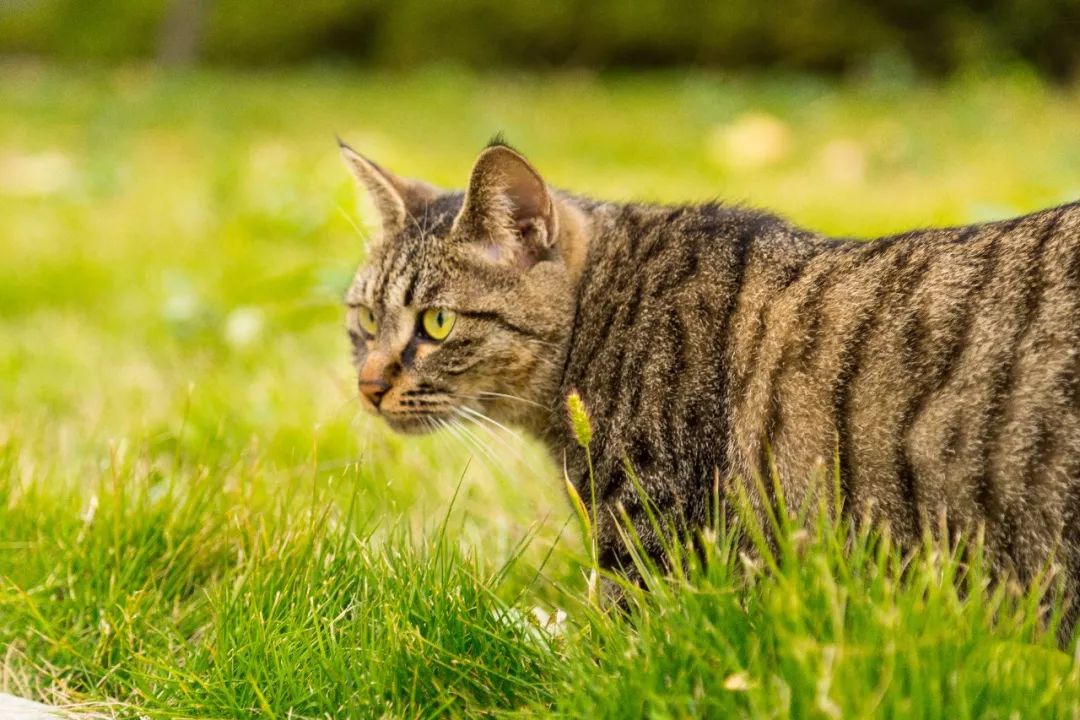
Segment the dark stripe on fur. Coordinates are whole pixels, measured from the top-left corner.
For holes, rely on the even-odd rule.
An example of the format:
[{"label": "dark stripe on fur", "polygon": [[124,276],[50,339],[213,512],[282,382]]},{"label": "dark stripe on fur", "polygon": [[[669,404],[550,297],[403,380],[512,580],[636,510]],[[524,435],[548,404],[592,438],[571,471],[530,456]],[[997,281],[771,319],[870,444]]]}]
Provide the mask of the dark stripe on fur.
[{"label": "dark stripe on fur", "polygon": [[[726,306],[722,309],[723,320],[717,340],[717,397],[721,399],[720,406],[720,427],[725,439],[732,436],[734,430],[732,409],[730,400],[731,394],[728,384],[732,369],[732,359],[737,338],[732,337],[731,329],[733,325],[736,309],[742,296],[754,240],[756,228],[748,228],[736,238],[733,251],[732,274],[733,280],[727,294]],[[725,474],[729,472],[725,441],[717,437],[717,457],[715,463]]]},{"label": "dark stripe on fur", "polygon": [[523,327],[505,318],[501,313],[494,311],[462,311],[460,315],[470,318],[490,322],[504,329],[525,337],[543,339],[544,335],[532,329]]},{"label": "dark stripe on fur", "polygon": [[419,270],[414,270],[411,275],[403,295],[402,305],[406,307],[411,307],[415,290],[419,277]]},{"label": "dark stripe on fur", "polygon": [[1006,406],[1015,401],[1019,379],[1017,369],[1020,347],[1033,328],[1044,300],[1043,259],[1046,245],[1055,231],[1063,213],[1059,210],[1050,221],[1031,250],[1027,262],[1022,298],[1018,304],[1017,311],[1021,317],[1017,336],[1004,341],[1010,349],[1004,362],[992,367],[992,393],[979,427],[979,440],[981,447],[980,462],[975,479],[980,504],[989,514],[986,520],[1000,522],[1006,555],[1016,557],[1013,542],[1016,532],[1002,496],[1002,489],[996,486],[992,469],[992,456],[998,448],[1001,432],[1007,421]]},{"label": "dark stripe on fur", "polygon": [[[792,346],[789,340],[782,349],[776,363],[770,368],[766,386],[770,394],[764,420],[761,426],[763,442],[771,442],[776,428],[781,408],[779,385],[783,372],[793,359],[791,355],[796,352],[803,356],[801,349]],[[822,298],[836,278],[837,273],[835,267],[825,264],[822,270],[807,282],[811,284],[795,312],[795,317],[805,317],[813,308],[820,308]],[[817,327],[820,322],[820,312],[815,312],[811,318],[807,327],[807,332],[817,335]],[[758,463],[759,468],[765,468],[768,464],[765,457],[765,449],[764,444],[761,449],[761,458]]]},{"label": "dark stripe on fur", "polygon": [[[879,323],[882,314],[892,299],[903,276],[902,270],[909,259],[914,247],[912,243],[906,243],[894,256],[887,268],[880,271],[884,276],[877,288],[877,299],[868,313],[855,327],[850,336],[843,342],[838,375],[832,387],[834,426],[837,437],[838,455],[841,488],[846,498],[850,498],[855,459],[849,436],[849,424],[851,387],[861,371],[865,361],[862,352],[868,339]],[[873,258],[887,254],[894,242],[876,249],[873,244],[868,255]]]},{"label": "dark stripe on fur", "polygon": [[[928,380],[910,400],[899,430],[905,444],[909,441],[911,432],[930,399],[949,383],[962,355],[968,344],[968,336],[974,323],[975,314],[978,310],[979,298],[996,262],[999,249],[1000,233],[991,238],[982,254],[980,271],[976,275],[976,281],[973,287],[968,291],[958,316],[953,319],[949,342],[949,348],[942,362],[936,364],[928,374]],[[910,457],[905,456],[905,463],[910,465]]]}]

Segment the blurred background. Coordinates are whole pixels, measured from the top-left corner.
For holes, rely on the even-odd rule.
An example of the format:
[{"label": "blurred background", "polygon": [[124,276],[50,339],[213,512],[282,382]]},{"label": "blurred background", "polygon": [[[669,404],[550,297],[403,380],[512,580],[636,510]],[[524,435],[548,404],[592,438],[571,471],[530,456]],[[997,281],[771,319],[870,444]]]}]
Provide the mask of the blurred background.
[{"label": "blurred background", "polygon": [[477,68],[647,68],[695,65],[730,69],[765,68],[832,73],[913,73],[940,76],[974,67],[993,68],[1021,62],[1051,79],[1073,78],[1080,66],[1080,4],[1073,0],[881,0],[790,0],[769,3],[741,0],[714,3],[690,0],[504,2],[499,0],[315,0],[303,3],[270,3],[254,0],[6,0],[0,4],[0,46],[11,52],[76,60],[114,61],[155,59],[168,64],[206,63],[270,67],[312,61],[398,67],[449,61]]},{"label": "blurred background", "polygon": [[440,436],[403,442],[358,412],[339,299],[366,247],[368,215],[336,153],[335,134],[399,173],[459,188],[486,139],[501,130],[555,185],[609,199],[683,201],[717,198],[767,207],[823,232],[867,236],[921,225],[986,221],[1080,198],[1080,3],[1076,0],[866,0],[509,2],[505,0],[311,0],[293,3],[240,0],[0,0],[0,450],[14,483],[75,487],[94,482],[119,455],[136,461],[148,488],[182,457],[245,508],[292,491],[305,498],[311,479],[361,494],[368,518],[406,516],[420,524],[442,513],[461,478],[462,531],[500,558],[538,519],[553,518],[537,532],[555,535],[570,515],[550,461],[525,441],[478,428],[472,441]]}]

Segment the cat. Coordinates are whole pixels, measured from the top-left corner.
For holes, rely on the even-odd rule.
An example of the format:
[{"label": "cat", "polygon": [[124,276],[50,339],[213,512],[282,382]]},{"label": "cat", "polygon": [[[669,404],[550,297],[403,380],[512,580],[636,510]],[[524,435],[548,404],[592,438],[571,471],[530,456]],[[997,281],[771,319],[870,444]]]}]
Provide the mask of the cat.
[{"label": "cat", "polygon": [[[634,566],[619,529],[628,518],[644,549],[659,559],[663,549],[640,490],[675,528],[691,529],[707,522],[716,480],[778,476],[789,508],[813,498],[823,484],[808,481],[816,468],[836,462],[846,511],[887,521],[898,542],[911,544],[943,522],[951,531],[984,529],[986,553],[995,567],[1028,582],[1052,557],[1064,571],[1070,594],[1080,592],[1080,202],[1000,222],[903,233],[870,241],[833,238],[798,228],[772,214],[714,203],[678,206],[601,202],[552,189],[522,155],[498,139],[478,156],[465,192],[448,192],[395,175],[346,146],[340,148],[350,169],[374,200],[382,230],[347,293],[348,322],[362,403],[400,433],[424,432],[481,415],[523,428],[545,444],[587,504],[595,497],[595,538],[602,567],[632,575]],[[576,390],[592,418],[593,488],[585,452],[575,440],[565,408],[566,397]]]}]

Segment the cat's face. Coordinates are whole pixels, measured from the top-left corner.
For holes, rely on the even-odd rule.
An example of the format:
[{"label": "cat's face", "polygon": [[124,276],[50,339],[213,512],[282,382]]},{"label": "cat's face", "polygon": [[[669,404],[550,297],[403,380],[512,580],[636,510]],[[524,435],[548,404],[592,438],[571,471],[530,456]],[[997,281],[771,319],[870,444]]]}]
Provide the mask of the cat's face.
[{"label": "cat's face", "polygon": [[445,193],[424,184],[396,177],[347,148],[342,149],[349,166],[371,195],[381,217],[382,235],[358,271],[345,299],[361,404],[399,432],[422,433],[459,420],[478,420],[482,414],[499,421],[527,423],[554,390],[572,314],[572,295],[565,266],[557,246],[557,213],[547,188],[525,160],[509,149],[498,145],[481,154],[466,193]]}]

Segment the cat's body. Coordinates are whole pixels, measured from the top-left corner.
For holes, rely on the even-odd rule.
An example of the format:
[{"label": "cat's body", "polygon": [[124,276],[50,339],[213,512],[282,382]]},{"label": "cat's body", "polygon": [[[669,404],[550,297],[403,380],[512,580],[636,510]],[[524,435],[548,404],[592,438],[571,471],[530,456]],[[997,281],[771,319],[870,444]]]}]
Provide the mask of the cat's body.
[{"label": "cat's body", "polygon": [[[629,462],[649,498],[669,520],[688,528],[705,522],[717,482],[726,487],[733,478],[770,477],[770,456],[791,507],[828,487],[810,479],[830,473],[837,457],[846,509],[888,522],[900,542],[911,542],[943,520],[954,531],[985,527],[987,550],[996,566],[1028,579],[1053,555],[1080,590],[1080,203],[994,224],[913,232],[868,242],[832,239],[798,229],[769,214],[714,204],[679,207],[599,203],[551,191],[522,157],[501,145],[482,153],[466,195],[439,192],[391,175],[346,149],[346,158],[377,199],[387,235],[350,289],[349,304],[371,314],[370,334],[353,331],[362,389],[371,405],[401,431],[424,429],[479,413],[525,427],[547,445],[586,501],[592,497],[585,454],[574,438],[565,413],[565,398],[576,389],[592,417],[598,546],[605,567],[630,567],[618,520],[625,511],[646,548],[657,554],[661,547],[626,469]],[[457,324],[439,341],[417,329],[426,307],[456,312]]]},{"label": "cat's body", "polygon": [[[961,228],[918,231],[868,242],[833,240],[802,231],[766,214],[714,205],[679,208],[600,206],[593,210],[594,241],[577,292],[577,306],[559,398],[576,388],[594,420],[593,457],[600,519],[621,503],[647,545],[660,549],[634,487],[625,475],[623,459],[629,459],[648,495],[661,508],[681,512],[690,525],[704,522],[715,479],[763,477],[771,484],[769,448],[789,506],[798,507],[809,493],[833,490],[810,476],[832,477],[834,456],[839,463],[844,502],[850,511],[888,520],[897,539],[909,543],[944,518],[951,529],[986,527],[987,546],[995,560],[1029,578],[1063,539],[1063,561],[1080,577],[1080,203],[1009,221]],[[553,421],[545,440],[567,458],[572,478],[585,498],[589,488],[585,456],[560,418]],[[601,547],[607,563],[628,562],[614,526],[601,520]]]}]

